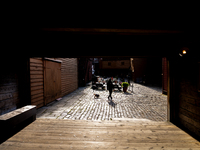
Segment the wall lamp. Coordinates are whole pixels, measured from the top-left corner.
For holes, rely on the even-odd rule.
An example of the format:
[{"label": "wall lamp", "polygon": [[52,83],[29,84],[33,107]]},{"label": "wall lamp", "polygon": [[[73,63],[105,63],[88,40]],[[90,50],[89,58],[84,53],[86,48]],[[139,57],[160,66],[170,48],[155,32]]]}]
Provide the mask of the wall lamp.
[{"label": "wall lamp", "polygon": [[183,57],[181,56],[186,55],[189,49],[186,47],[182,47],[184,48],[181,48],[179,55],[179,56]]}]

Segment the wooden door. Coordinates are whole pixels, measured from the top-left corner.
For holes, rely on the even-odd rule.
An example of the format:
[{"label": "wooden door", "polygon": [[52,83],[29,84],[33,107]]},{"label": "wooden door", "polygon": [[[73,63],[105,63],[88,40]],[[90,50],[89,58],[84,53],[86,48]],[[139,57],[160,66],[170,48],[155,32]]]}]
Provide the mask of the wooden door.
[{"label": "wooden door", "polygon": [[61,93],[61,63],[59,62],[52,61],[48,60],[44,60],[45,65],[44,72],[44,87],[45,105],[51,102],[60,97]]}]

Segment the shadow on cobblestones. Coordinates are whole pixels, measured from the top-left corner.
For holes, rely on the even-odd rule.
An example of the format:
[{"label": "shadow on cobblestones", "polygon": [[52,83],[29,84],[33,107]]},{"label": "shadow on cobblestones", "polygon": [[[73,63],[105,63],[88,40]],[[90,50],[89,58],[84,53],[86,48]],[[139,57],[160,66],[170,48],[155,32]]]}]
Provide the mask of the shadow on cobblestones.
[{"label": "shadow on cobblestones", "polygon": [[127,92],[122,93],[125,95],[132,95],[134,94]]},{"label": "shadow on cobblestones", "polygon": [[113,100],[109,100],[108,103],[109,105],[115,108],[116,104],[117,105]]}]

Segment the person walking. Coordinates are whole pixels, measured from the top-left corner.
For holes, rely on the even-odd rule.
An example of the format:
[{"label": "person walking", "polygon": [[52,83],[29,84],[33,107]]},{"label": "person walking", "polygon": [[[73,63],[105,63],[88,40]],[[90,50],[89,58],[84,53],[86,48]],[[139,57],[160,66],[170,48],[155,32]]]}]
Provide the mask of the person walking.
[{"label": "person walking", "polygon": [[109,92],[108,100],[110,97],[112,101],[112,96],[113,84],[112,79],[113,81],[113,77],[111,77],[108,82],[107,85],[107,89]]}]

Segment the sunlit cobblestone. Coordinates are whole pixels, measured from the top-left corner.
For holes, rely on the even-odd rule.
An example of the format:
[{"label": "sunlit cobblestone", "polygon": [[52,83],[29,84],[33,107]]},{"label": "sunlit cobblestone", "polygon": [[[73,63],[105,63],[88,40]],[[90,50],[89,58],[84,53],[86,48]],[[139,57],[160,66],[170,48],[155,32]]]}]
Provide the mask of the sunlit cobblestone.
[{"label": "sunlit cobblestone", "polygon": [[[113,99],[112,101],[108,101],[108,91],[104,90],[92,90],[91,86],[81,87],[75,91],[63,97],[61,101],[56,101],[42,108],[38,109],[37,113],[37,117],[40,118],[65,119],[72,119],[95,120],[111,120],[114,118],[143,118],[152,120],[157,121],[167,121],[167,96],[162,94],[160,88],[156,87],[152,87],[140,85],[140,84],[133,83],[133,92],[131,86],[126,94],[118,91],[114,91],[112,95]],[[98,94],[101,96],[96,99],[94,98],[94,94]]]}]

